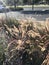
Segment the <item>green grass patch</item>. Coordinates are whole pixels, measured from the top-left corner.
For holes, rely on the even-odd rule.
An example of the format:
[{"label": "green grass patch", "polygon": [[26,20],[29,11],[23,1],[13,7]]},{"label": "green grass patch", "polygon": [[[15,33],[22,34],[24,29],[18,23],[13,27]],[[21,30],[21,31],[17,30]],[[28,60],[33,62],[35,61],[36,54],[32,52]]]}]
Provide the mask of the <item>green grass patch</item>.
[{"label": "green grass patch", "polygon": [[[18,8],[28,8],[29,6],[29,8],[33,6],[36,7],[49,7],[49,5],[45,4],[47,5],[41,4],[39,5],[19,5],[15,7]],[[14,6],[6,6],[9,8],[14,8]]]}]

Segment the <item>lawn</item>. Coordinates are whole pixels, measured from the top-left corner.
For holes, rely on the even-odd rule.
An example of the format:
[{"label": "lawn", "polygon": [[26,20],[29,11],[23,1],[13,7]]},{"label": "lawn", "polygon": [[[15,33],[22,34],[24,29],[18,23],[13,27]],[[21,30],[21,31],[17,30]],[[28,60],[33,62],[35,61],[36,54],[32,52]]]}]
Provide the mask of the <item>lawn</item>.
[{"label": "lawn", "polygon": [[[49,7],[49,5],[19,5],[15,7],[18,8],[28,8],[29,6],[29,8],[33,6],[36,7]],[[14,6],[6,6],[8,8],[12,8],[10,7],[14,8]]]}]

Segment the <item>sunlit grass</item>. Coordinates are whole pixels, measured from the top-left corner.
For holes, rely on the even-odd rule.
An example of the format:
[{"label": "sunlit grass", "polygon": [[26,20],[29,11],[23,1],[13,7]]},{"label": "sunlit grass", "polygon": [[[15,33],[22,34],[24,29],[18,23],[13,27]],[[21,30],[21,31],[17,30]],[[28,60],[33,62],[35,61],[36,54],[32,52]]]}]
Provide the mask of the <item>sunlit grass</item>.
[{"label": "sunlit grass", "polygon": [[[19,5],[15,7],[18,8],[25,8],[29,7],[29,8],[33,6],[31,5]],[[49,7],[49,5],[32,5],[35,7]],[[14,8],[14,6],[7,6],[5,7],[12,8],[10,7]]]}]

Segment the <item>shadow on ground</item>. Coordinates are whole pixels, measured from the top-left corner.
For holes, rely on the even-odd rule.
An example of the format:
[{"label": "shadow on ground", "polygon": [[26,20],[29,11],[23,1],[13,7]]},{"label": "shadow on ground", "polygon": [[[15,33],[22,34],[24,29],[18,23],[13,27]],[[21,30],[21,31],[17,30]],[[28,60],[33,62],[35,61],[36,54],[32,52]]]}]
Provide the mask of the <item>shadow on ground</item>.
[{"label": "shadow on ground", "polygon": [[49,14],[49,10],[44,10],[46,11],[23,11],[20,13],[27,14]]}]

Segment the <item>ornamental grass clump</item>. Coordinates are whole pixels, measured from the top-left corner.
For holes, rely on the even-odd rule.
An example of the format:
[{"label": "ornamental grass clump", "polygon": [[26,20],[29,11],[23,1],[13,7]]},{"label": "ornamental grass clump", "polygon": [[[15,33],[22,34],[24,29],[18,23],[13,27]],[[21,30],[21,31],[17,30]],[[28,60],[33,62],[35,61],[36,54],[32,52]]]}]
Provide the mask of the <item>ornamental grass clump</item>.
[{"label": "ornamental grass clump", "polygon": [[[44,21],[39,21],[41,22],[32,20],[31,19],[29,20],[25,19],[27,20],[19,20],[11,19],[5,23],[3,24],[5,25],[3,25],[6,36],[6,37],[8,41],[6,49],[6,53],[5,51],[6,55],[6,61],[5,59],[4,64],[9,65],[43,65],[43,64],[46,58],[47,61],[47,55],[49,54],[48,50],[49,51],[48,47],[49,45],[49,21],[48,20]],[[49,60],[48,61],[49,63]]]}]

